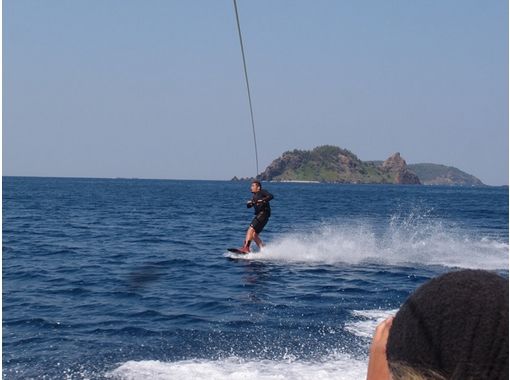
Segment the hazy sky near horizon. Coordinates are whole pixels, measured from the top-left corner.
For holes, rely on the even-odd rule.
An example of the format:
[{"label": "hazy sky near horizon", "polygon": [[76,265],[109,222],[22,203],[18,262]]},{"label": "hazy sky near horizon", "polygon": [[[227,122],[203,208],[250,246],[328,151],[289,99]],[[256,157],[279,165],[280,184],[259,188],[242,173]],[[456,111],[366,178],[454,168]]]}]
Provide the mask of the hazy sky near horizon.
[{"label": "hazy sky near horizon", "polygon": [[[255,175],[255,155],[240,50],[232,1],[112,0],[3,0],[3,175],[199,179],[222,179]],[[398,150],[408,163],[429,162],[455,166],[492,185],[508,184],[508,1],[441,0],[429,1],[387,0],[254,1],[237,0],[252,93],[261,171],[284,151],[333,144],[350,150],[363,160],[383,160]]]}]

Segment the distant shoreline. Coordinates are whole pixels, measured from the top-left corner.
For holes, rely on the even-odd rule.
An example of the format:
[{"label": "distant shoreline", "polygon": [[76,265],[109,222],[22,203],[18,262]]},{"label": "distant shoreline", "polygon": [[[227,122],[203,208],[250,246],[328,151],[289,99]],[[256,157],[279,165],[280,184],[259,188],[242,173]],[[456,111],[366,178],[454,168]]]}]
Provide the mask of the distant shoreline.
[{"label": "distant shoreline", "polygon": [[283,180],[279,181],[269,181],[272,182],[276,182],[293,183],[321,183],[320,181],[306,180]]},{"label": "distant shoreline", "polygon": [[[68,179],[91,180],[101,180],[124,181],[188,181],[217,182],[248,182],[252,179],[245,178],[234,181],[227,179],[189,179],[167,178],[145,178],[141,177],[139,178],[135,177],[131,178],[113,177],[78,177],[56,176],[45,176],[23,175],[2,175],[2,178],[23,178],[46,179]],[[267,183],[283,183],[324,184],[347,185],[391,185],[393,184],[361,183],[330,183],[317,181],[283,180],[273,180],[269,181],[261,181]],[[509,188],[509,184],[497,185],[490,185],[484,184],[483,186],[461,185],[444,185],[424,184],[421,186],[430,187],[458,187],[467,188],[476,187]]]}]

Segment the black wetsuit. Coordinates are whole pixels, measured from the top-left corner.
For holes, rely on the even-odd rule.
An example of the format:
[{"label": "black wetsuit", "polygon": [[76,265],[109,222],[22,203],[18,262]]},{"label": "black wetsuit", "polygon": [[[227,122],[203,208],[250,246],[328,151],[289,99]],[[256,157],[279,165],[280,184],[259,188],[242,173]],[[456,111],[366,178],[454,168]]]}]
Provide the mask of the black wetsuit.
[{"label": "black wetsuit", "polygon": [[248,203],[247,207],[254,207],[255,216],[249,226],[253,227],[257,234],[261,232],[267,223],[271,213],[270,203],[268,202],[274,198],[272,194],[262,188],[259,192],[253,194],[252,200]]}]

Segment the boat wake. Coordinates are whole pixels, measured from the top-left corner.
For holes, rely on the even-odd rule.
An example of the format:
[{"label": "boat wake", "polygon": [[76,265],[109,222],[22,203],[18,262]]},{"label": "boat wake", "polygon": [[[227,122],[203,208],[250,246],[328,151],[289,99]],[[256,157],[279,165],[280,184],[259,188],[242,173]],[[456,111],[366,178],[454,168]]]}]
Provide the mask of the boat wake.
[{"label": "boat wake", "polygon": [[439,221],[392,220],[384,230],[379,226],[373,226],[366,222],[359,222],[354,224],[322,225],[314,228],[308,232],[287,234],[278,238],[271,243],[259,254],[246,255],[246,259],[329,264],[345,263],[353,265],[374,263],[386,265],[439,266],[491,270],[508,269],[508,241],[497,240],[493,237],[485,237],[476,232],[470,232],[455,227],[445,226]]},{"label": "boat wake", "polygon": [[313,379],[321,380],[326,379],[353,380],[366,378],[366,362],[354,359],[344,354],[334,354],[320,362],[312,362],[298,361],[291,358],[285,361],[259,360],[245,360],[236,356],[221,360],[191,360],[172,362],[148,361],[128,361],[106,375],[110,378],[122,380],[127,379],[133,380],[144,379],[164,380],[173,379],[191,379],[223,380],[227,379],[238,380],[275,380],[294,379],[298,380]]}]

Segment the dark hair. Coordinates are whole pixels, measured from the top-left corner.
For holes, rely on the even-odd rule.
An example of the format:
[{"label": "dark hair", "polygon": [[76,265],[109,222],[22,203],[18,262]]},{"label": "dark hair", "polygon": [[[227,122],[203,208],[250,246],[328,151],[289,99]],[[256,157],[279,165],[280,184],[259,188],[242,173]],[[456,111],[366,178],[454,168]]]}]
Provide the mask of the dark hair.
[{"label": "dark hair", "polygon": [[261,182],[258,180],[253,180],[252,183],[253,185],[253,183],[256,184],[261,188],[262,188]]},{"label": "dark hair", "polygon": [[408,378],[400,375],[406,373],[398,370],[399,365],[411,368],[422,374],[426,379],[433,378],[430,373],[438,374],[448,379],[489,379],[508,380],[508,303],[509,297],[508,280],[495,273],[481,270],[461,270],[441,275],[420,286],[404,303],[394,318],[389,335],[386,349],[389,366],[395,379]]}]

